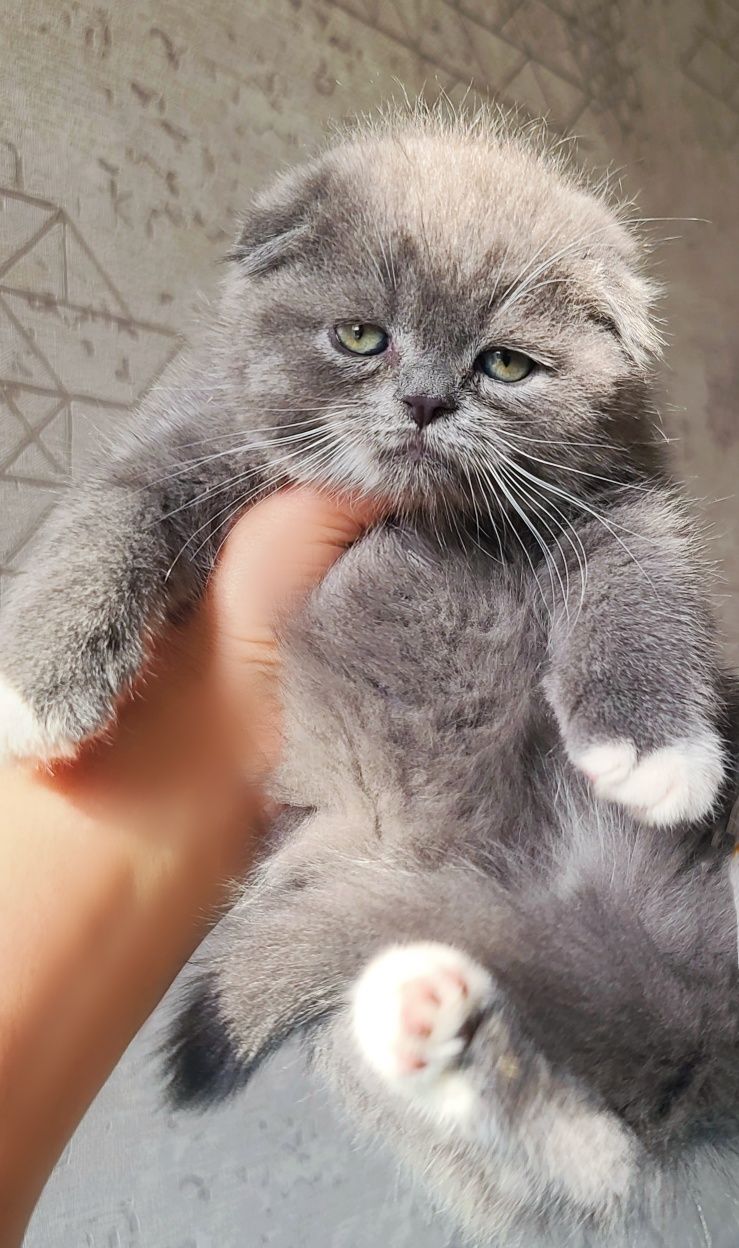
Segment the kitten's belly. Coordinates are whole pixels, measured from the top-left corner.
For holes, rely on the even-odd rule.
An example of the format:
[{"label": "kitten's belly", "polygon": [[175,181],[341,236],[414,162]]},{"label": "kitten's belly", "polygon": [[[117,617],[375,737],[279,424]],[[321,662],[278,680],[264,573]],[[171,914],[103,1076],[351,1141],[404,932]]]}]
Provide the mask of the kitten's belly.
[{"label": "kitten's belly", "polygon": [[499,811],[510,804],[507,795],[518,789],[538,738],[547,732],[548,717],[539,684],[545,642],[530,589],[481,553],[440,552],[415,534],[394,531],[373,534],[350,550],[320,588],[296,631],[286,669],[286,749],[280,794],[296,804],[353,808],[364,803],[375,818],[448,819],[461,808],[494,806]]}]

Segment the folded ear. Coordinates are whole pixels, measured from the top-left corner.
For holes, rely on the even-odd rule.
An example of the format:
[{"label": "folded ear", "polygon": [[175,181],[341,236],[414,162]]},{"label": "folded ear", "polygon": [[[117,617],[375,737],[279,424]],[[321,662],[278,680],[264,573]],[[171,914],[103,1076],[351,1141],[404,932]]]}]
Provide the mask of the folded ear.
[{"label": "folded ear", "polygon": [[653,307],[661,292],[656,284],[622,262],[616,262],[602,273],[598,293],[598,304],[604,318],[612,327],[624,350],[639,368],[645,368],[662,350],[663,340],[653,315]]},{"label": "folded ear", "polygon": [[249,276],[261,276],[275,270],[309,250],[314,223],[326,196],[326,174],[319,168],[309,166],[285,174],[266,192],[259,197],[242,222],[239,234],[233,247],[227,255],[227,259],[236,262],[242,272]]},{"label": "folded ear", "polygon": [[584,258],[589,289],[590,306],[597,319],[614,334],[622,349],[639,369],[646,369],[651,361],[661,353],[663,341],[654,313],[654,307],[662,293],[661,286],[644,272],[645,247],[640,237],[617,218],[609,213],[592,231],[592,240]]}]

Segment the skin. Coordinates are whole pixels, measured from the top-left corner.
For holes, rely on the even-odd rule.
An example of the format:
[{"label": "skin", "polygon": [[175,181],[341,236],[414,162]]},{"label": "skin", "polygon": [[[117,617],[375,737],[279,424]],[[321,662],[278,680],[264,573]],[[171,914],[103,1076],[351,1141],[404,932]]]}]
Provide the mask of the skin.
[{"label": "skin", "polygon": [[0,771],[0,913],[4,917],[0,947],[0,1241],[8,1248],[19,1242],[46,1178],[88,1104],[227,900],[230,880],[250,866],[267,815],[260,784],[279,757],[280,717],[276,684],[281,662],[274,629],[277,618],[315,584],[373,518],[372,506],[336,503],[305,488],[273,496],[253,509],[233,529],[200,608],[189,621],[160,640],[134,693],[125,699],[107,736],[87,745],[75,760],[50,770],[20,766]]}]

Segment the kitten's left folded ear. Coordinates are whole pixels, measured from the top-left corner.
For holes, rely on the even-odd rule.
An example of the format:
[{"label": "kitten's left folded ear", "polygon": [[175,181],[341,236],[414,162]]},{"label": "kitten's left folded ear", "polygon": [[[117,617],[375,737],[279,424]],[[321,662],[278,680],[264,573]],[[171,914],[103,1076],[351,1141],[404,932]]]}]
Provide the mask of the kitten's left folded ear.
[{"label": "kitten's left folded ear", "polygon": [[243,220],[239,234],[226,258],[235,262],[242,273],[248,276],[263,276],[305,253],[310,244],[313,229],[319,210],[327,195],[327,174],[322,168],[315,164],[284,173],[271,188],[259,196]]},{"label": "kitten's left folded ear", "polygon": [[599,258],[594,263],[591,275],[597,294],[597,312],[613,331],[627,354],[639,368],[645,368],[662,353],[663,337],[654,316],[654,308],[662,293],[660,285],[640,271],[641,256],[638,241],[619,223]]},{"label": "kitten's left folded ear", "polygon": [[603,286],[601,293],[602,306],[626,352],[639,368],[645,368],[662,353],[663,338],[653,318],[653,307],[661,293],[660,288],[649,279],[622,267]]}]

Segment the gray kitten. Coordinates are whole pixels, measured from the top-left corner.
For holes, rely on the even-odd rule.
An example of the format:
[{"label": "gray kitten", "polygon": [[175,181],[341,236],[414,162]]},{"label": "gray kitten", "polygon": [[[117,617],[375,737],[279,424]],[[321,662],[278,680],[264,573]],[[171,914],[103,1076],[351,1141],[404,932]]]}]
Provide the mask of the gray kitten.
[{"label": "gray kitten", "polygon": [[56,759],[105,726],[164,620],[198,600],[228,523],[250,500],[290,479],[384,496],[395,518],[351,549],[287,630],[285,760],[275,788],[286,807],[273,849],[222,926],[211,972],[197,985],[171,1040],[173,1092],[195,1103],[232,1092],[288,1034],[302,1030],[317,1062],[358,1120],[394,1145],[476,1241],[529,1242],[534,1228],[592,1226],[603,1239],[634,1217],[655,1216],[668,1184],[700,1156],[733,1145],[739,1125],[739,1017],[735,919],[725,866],[736,716],[720,669],[695,534],[663,466],[650,395],[650,363],[660,346],[632,223],[542,144],[485,116],[468,122],[434,115],[399,118],[350,134],[308,165],[282,176],[246,217],[205,342],[140,407],[135,437],[58,511],[28,577],[20,579],[0,625],[0,747],[5,754]]}]

